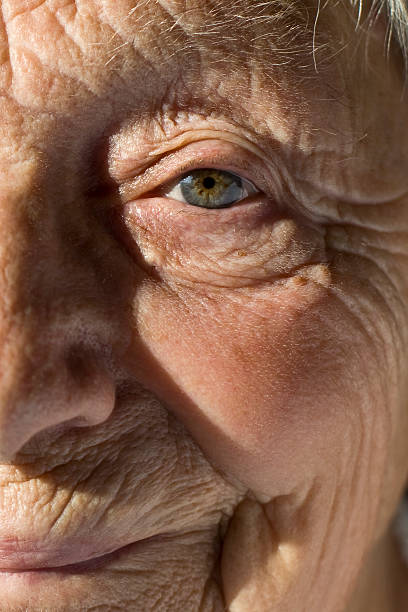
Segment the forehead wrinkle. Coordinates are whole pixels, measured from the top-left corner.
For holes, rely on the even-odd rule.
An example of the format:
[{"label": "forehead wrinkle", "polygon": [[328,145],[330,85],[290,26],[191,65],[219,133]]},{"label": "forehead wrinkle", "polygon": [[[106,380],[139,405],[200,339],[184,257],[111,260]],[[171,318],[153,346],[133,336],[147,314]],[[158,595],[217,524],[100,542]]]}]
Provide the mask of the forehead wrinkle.
[{"label": "forehead wrinkle", "polygon": [[193,49],[189,36],[183,30],[161,6],[156,0],[138,0],[137,4],[132,0],[123,0],[114,4],[111,0],[99,0],[101,9],[99,18],[113,30],[120,39],[123,46],[127,44],[131,46],[138,56],[151,66],[155,66],[156,72],[164,72],[172,74],[177,61],[182,57],[184,62],[191,61],[190,53]]},{"label": "forehead wrinkle", "polygon": [[[119,38],[120,44],[112,53],[110,59],[120,65],[127,53],[126,64],[133,64],[126,50],[126,43],[134,50],[136,62],[138,56],[171,81],[178,78],[180,72],[191,82],[199,83],[205,71],[212,68],[229,77],[235,72],[241,81],[255,65],[270,82],[282,89],[287,83],[278,68],[293,72],[299,82],[303,79],[314,80],[316,76],[313,54],[313,32],[315,0],[188,0],[92,0],[99,7],[98,16]],[[78,0],[78,5],[82,4],[85,0]],[[151,85],[145,81],[146,87]]]},{"label": "forehead wrinkle", "polygon": [[[311,42],[310,29],[311,23],[303,1],[275,0],[248,2],[243,0],[205,1],[157,0],[133,0],[76,0],[75,5],[78,11],[75,22],[86,17],[95,22],[96,34],[91,37],[95,55],[88,68],[96,71],[99,80],[98,93],[103,98],[111,93],[118,99],[120,92],[124,107],[134,105],[141,115],[157,108],[170,97],[174,99],[174,107],[182,99],[184,109],[202,105],[201,101],[213,97],[218,107],[222,103],[226,115],[231,113],[231,108],[246,103],[245,112],[253,117],[258,106],[259,114],[272,116],[272,105],[285,105],[292,112],[298,112],[300,99],[293,84],[285,75],[293,48],[288,44],[293,28]],[[91,36],[85,27],[80,34],[85,39],[75,46],[77,53],[84,49]],[[35,11],[38,16],[46,7],[59,5],[63,0],[51,0]],[[118,60],[110,62],[105,53],[110,46]],[[82,106],[84,97],[78,97],[78,103]],[[279,89],[284,92],[284,96],[276,94]],[[46,103],[53,103],[48,94]],[[275,71],[278,66],[284,67],[280,72]],[[265,62],[265,47],[269,51]],[[225,30],[232,33],[229,37],[225,35]],[[122,85],[118,92],[118,80]],[[73,61],[74,69],[79,62]],[[269,72],[268,84],[265,76]]]},{"label": "forehead wrinkle", "polygon": [[[254,115],[271,118],[281,125],[295,115],[307,115],[308,107],[306,90],[301,91],[302,80],[320,81],[320,75],[316,75],[312,53],[314,20],[311,16],[315,1],[273,0],[250,2],[243,0],[188,0],[137,0],[98,0],[102,9],[100,16],[123,41],[129,41],[136,55],[143,57],[145,61],[157,66],[157,80],[152,84],[144,77],[142,88],[146,93],[151,90],[150,102],[157,110],[163,102],[183,110],[203,109],[203,101],[212,99],[229,116],[238,109],[255,120]],[[140,79],[131,76],[132,70],[128,76],[140,90]],[[313,85],[313,96],[320,95],[321,90]]]}]

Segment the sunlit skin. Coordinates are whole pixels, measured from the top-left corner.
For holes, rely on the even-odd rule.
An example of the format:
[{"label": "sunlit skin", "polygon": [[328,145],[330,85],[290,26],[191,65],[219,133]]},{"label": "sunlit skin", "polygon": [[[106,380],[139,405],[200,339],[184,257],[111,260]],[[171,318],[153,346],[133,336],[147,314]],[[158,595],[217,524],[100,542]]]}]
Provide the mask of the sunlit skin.
[{"label": "sunlit skin", "polygon": [[[402,95],[403,75],[397,51],[384,55],[385,24],[380,19],[373,29],[355,29],[355,15],[341,4],[330,2],[315,25],[316,3],[292,2],[290,12],[278,18],[279,3],[271,3],[266,19],[251,22],[248,2],[229,10],[229,3],[115,0],[5,0],[1,1],[0,199],[0,610],[92,611],[395,612],[408,608],[407,574],[390,526],[408,477],[408,104]],[[223,169],[249,181],[256,191],[230,207],[210,211],[169,197],[178,178],[197,168]],[[291,24],[298,28],[292,40],[282,37]],[[239,8],[249,16],[244,28]]]}]

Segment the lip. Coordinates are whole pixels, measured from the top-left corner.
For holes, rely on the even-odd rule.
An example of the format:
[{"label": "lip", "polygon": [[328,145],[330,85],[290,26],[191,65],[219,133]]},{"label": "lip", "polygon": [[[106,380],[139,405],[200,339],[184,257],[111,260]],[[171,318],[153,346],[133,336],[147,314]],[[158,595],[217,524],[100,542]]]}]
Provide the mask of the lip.
[{"label": "lip", "polygon": [[165,538],[164,534],[149,537],[99,554],[90,552],[90,546],[86,549],[83,542],[78,546],[65,544],[59,548],[54,545],[52,549],[42,550],[33,546],[23,549],[14,541],[0,541],[0,575],[40,573],[44,572],[75,573],[80,573],[100,568],[119,558],[123,554],[135,552],[151,542]]}]

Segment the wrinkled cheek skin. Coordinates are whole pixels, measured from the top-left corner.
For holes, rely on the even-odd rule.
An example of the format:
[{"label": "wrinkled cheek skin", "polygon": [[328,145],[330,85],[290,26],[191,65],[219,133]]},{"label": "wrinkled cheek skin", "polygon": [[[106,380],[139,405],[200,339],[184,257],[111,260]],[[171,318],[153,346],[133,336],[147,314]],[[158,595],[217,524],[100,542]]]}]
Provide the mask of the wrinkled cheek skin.
[{"label": "wrinkled cheek skin", "polygon": [[[237,510],[224,543],[222,562],[225,600],[232,611],[263,610],[343,610],[363,553],[378,527],[378,503],[386,478],[387,449],[393,437],[399,398],[388,392],[387,382],[394,378],[395,361],[392,353],[384,360],[379,349],[382,339],[369,336],[362,321],[338,296],[335,285],[330,283],[329,266],[320,266],[320,282],[296,275],[281,283],[237,290],[167,289],[156,282],[143,286],[135,313],[148,364],[154,363],[156,374],[148,383],[187,427],[214,465],[254,493]],[[373,303],[373,312],[387,324],[384,312]],[[341,581],[335,571],[339,566],[346,568]],[[385,521],[389,520],[394,498],[385,512]],[[307,588],[312,578],[316,589]],[[305,593],[311,593],[305,604]]]},{"label": "wrinkled cheek skin", "polygon": [[[144,290],[138,308],[139,323],[145,348],[159,368],[160,377],[150,380],[156,392],[167,397],[177,415],[188,424],[212,458],[224,464],[226,456],[231,458],[223,468],[241,478],[247,486],[266,496],[272,496],[294,477],[292,465],[285,467],[289,450],[302,443],[321,440],[324,449],[331,429],[348,416],[348,406],[367,401],[366,390],[358,385],[362,375],[371,376],[372,349],[351,320],[344,320],[344,314],[329,290],[312,282],[293,278],[281,286],[212,295],[192,295],[190,291],[184,291],[184,295],[175,297],[154,285]],[[222,441],[222,453],[218,456],[214,436]],[[259,463],[261,456],[267,463],[261,470]],[[305,457],[298,456],[299,468]],[[331,433],[335,440],[337,429]]]},{"label": "wrinkled cheek skin", "polygon": [[[31,534],[31,523],[54,535],[64,535],[55,496],[63,490],[71,501],[64,509],[67,536],[86,534],[88,520],[102,525],[97,539],[140,544],[138,549],[100,573],[37,576],[37,599],[10,577],[3,583],[16,609],[59,611],[165,610],[171,612],[343,612],[368,547],[388,525],[406,477],[407,453],[406,356],[391,330],[407,328],[407,312],[394,321],[396,308],[384,306],[388,279],[399,277],[392,298],[406,310],[408,270],[395,260],[393,233],[387,229],[388,212],[380,207],[371,220],[376,242],[371,244],[366,230],[369,206],[342,205],[341,198],[372,166],[383,191],[368,184],[366,200],[397,191],[395,173],[375,165],[380,151],[397,135],[384,129],[378,103],[352,96],[343,105],[368,114],[367,131],[381,126],[366,140],[366,119],[352,118],[359,130],[350,134],[333,111],[334,131],[304,121],[284,100],[278,76],[257,82],[250,53],[237,54],[234,41],[225,47],[240,67],[209,78],[203,66],[212,64],[211,49],[198,52],[200,68],[190,82],[184,54],[170,77],[164,60],[175,52],[162,36],[164,30],[184,50],[197,43],[179,29],[184,2],[143,3],[132,19],[135,0],[2,1],[7,31],[0,31],[5,53],[0,76],[7,98],[0,106],[3,198],[0,207],[0,250],[4,320],[0,334],[10,374],[8,384],[18,395],[21,416],[27,412],[27,396],[23,396],[25,378],[35,383],[46,361],[54,383],[65,364],[58,347],[74,348],[94,333],[100,354],[112,349],[112,380],[131,392],[128,400],[109,401],[97,425],[54,439],[45,427],[24,457],[28,473],[49,472],[48,478],[27,478],[17,486],[5,465],[2,530],[15,514],[5,507],[17,508],[21,533]],[[151,154],[151,134],[175,128],[177,108],[165,112],[160,106],[174,95],[174,85],[186,88],[185,98],[194,101],[197,88],[205,99],[207,88],[216,90],[215,109],[224,91],[245,117],[261,116],[259,124],[270,143],[269,155],[275,159],[275,138],[287,131],[282,149],[299,151],[312,133],[309,158],[298,170],[302,178],[322,177],[341,186],[339,201],[317,196],[314,214],[325,213],[346,230],[328,245],[325,230],[318,222],[291,217],[290,207],[276,207],[272,196],[210,215],[158,197],[125,201],[116,183],[114,197],[120,229],[113,229],[101,202],[88,201],[91,149],[104,158],[105,135],[134,120],[133,138],[119,138],[118,158],[141,148]],[[67,377],[66,397],[57,389],[39,385],[47,416],[63,397],[73,398],[78,381]],[[152,99],[160,110],[157,126],[146,132],[138,124]],[[353,264],[341,270],[326,254],[329,249],[357,255]],[[169,530],[172,538],[142,543],[148,526],[155,535]],[[399,114],[387,97],[396,83],[386,81],[384,97],[390,118]],[[387,281],[361,262],[370,259],[389,271]],[[318,92],[309,103],[319,121],[323,113]],[[96,379],[92,414],[101,403],[100,379]],[[237,75],[250,83],[253,91],[236,90]],[[27,349],[41,345],[41,358],[30,361]],[[281,87],[291,89],[298,76],[295,72]],[[84,334],[75,335],[81,315],[85,321]],[[351,89],[362,82],[353,72]],[[32,432],[40,415],[37,402]],[[396,169],[402,156],[395,147]],[[357,143],[355,151],[341,141]],[[59,317],[70,324],[58,328]],[[406,246],[397,245],[406,260]],[[194,133],[196,118],[187,123]]]}]

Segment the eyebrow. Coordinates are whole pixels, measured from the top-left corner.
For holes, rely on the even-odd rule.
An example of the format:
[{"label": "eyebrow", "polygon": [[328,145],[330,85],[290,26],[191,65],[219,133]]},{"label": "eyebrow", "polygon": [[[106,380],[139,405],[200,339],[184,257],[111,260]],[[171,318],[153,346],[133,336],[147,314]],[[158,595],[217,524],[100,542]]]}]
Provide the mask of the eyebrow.
[{"label": "eyebrow", "polygon": [[166,46],[185,53],[192,50],[217,56],[225,62],[232,60],[251,58],[267,59],[271,65],[309,69],[311,71],[315,69],[315,62],[313,56],[317,42],[315,25],[319,3],[313,0],[148,0],[138,0],[129,12],[128,18],[132,20],[139,35],[153,27],[159,28],[161,34],[156,39],[156,44]]},{"label": "eyebrow", "polygon": [[[266,139],[270,138],[270,119],[278,120],[282,134],[289,116],[303,122],[304,133],[310,107],[321,99],[330,101],[338,96],[331,70],[329,75],[330,91],[327,91],[325,69],[320,70],[321,55],[319,50],[319,71],[316,70],[315,49],[321,50],[330,38],[331,32],[322,25],[328,13],[321,11],[322,26],[317,33],[316,26],[318,0],[132,0],[109,0],[122,6],[122,11],[111,11],[115,19],[108,25],[118,32],[120,45],[129,45],[143,61],[133,73],[130,62],[130,77],[125,80],[133,99],[136,115],[149,120],[167,115],[172,123],[176,111],[201,113],[205,116],[223,118],[245,126],[260,139],[263,132]],[[329,26],[333,27],[333,15],[329,14]],[[249,101],[254,91],[257,95]]]}]

